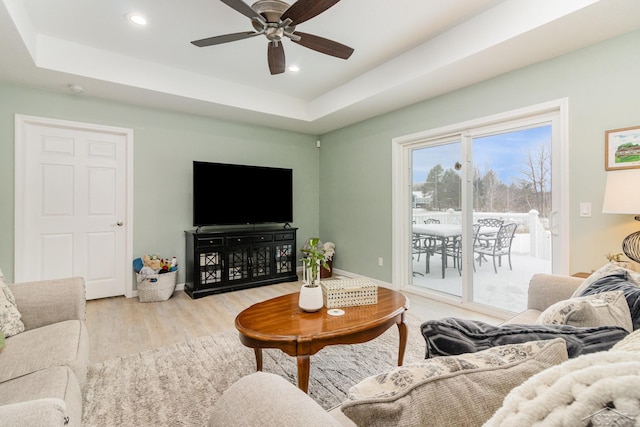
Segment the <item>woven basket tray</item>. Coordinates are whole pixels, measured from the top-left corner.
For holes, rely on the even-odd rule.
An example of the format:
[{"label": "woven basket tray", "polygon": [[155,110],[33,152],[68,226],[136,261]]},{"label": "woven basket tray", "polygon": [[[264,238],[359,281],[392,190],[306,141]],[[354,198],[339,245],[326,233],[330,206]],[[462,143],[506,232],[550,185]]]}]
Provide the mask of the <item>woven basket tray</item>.
[{"label": "woven basket tray", "polygon": [[165,301],[169,299],[175,291],[177,276],[177,271],[167,273],[151,275],[143,278],[140,274],[137,274],[138,278],[138,296],[140,302],[152,302]]},{"label": "woven basket tray", "polygon": [[321,285],[323,293],[323,301],[326,308],[333,308],[377,304],[378,300],[378,286],[369,280],[360,278],[354,279],[346,279],[321,281]]}]

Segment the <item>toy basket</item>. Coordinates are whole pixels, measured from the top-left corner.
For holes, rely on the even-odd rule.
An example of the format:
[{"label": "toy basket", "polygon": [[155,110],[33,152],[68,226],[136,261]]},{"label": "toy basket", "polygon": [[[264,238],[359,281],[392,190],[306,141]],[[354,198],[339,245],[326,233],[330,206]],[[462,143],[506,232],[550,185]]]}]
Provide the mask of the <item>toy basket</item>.
[{"label": "toy basket", "polygon": [[144,276],[137,274],[137,283],[139,302],[152,302],[165,301],[169,299],[175,291],[177,276],[177,271],[167,273]]}]

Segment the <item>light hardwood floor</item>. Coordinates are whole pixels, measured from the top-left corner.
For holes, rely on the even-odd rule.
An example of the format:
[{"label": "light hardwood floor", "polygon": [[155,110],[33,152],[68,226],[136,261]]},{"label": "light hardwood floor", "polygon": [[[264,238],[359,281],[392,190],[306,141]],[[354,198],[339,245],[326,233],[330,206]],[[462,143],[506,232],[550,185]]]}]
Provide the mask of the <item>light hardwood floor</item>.
[{"label": "light hardwood floor", "polygon": [[[149,350],[223,331],[235,330],[234,321],[238,313],[254,303],[299,290],[302,282],[290,282],[213,295],[193,300],[183,291],[176,291],[170,299],[162,302],[140,303],[137,298],[114,297],[88,301],[86,322],[90,339],[90,362],[99,362],[112,358]],[[410,312],[422,321],[450,316],[475,319],[495,324],[500,320],[419,296],[405,293],[410,302]]]}]

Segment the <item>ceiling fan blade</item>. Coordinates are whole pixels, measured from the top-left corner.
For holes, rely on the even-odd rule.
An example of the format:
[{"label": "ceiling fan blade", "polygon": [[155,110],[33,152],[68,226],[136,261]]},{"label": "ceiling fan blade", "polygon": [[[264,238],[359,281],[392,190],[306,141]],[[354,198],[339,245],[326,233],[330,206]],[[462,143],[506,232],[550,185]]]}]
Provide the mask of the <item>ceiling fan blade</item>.
[{"label": "ceiling fan blade", "polygon": [[284,21],[288,18],[292,20],[292,27],[306,21],[320,14],[340,1],[341,0],[299,0],[289,7],[281,16],[281,20]]},{"label": "ceiling fan blade", "polygon": [[292,39],[292,41],[305,47],[325,54],[343,59],[348,59],[354,51],[354,49],[340,43],[314,35],[296,31],[294,34],[301,38],[298,40]]},{"label": "ceiling fan blade", "polygon": [[278,43],[274,47],[274,43],[270,42],[268,45],[268,63],[270,71],[272,75],[284,73],[286,63],[284,49],[282,43]]},{"label": "ceiling fan blade", "polygon": [[242,32],[212,37],[194,41],[190,42],[199,47],[204,47],[208,46],[221,44],[253,37],[262,34],[258,32]]},{"label": "ceiling fan blade", "polygon": [[248,5],[244,1],[240,0],[220,0],[224,3],[235,10],[244,15],[252,19],[264,20],[264,18],[255,11]]}]

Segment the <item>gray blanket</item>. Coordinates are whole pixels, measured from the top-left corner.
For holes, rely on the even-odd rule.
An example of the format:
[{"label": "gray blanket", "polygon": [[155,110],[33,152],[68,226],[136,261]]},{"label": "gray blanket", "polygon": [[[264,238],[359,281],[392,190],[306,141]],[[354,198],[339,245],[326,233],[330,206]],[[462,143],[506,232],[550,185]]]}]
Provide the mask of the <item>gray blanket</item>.
[{"label": "gray blanket", "polygon": [[432,320],[422,323],[421,331],[426,343],[426,358],[437,356],[447,356],[479,351],[496,346],[538,340],[550,340],[556,338],[562,338],[566,341],[568,354],[570,358],[589,353],[600,351],[605,351],[629,334],[624,328],[615,326],[593,327],[577,327],[566,325],[536,325],[510,324],[502,326],[495,326],[479,321],[454,318],[445,318],[438,320]]}]

